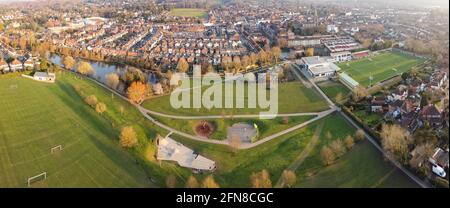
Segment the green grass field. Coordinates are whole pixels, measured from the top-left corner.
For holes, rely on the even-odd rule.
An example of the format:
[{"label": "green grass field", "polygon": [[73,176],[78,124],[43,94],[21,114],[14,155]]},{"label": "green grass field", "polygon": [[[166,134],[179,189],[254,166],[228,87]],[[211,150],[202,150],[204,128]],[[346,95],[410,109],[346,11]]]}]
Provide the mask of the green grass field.
[{"label": "green grass field", "polygon": [[[285,169],[303,152],[310,142],[318,126],[323,122],[323,130],[321,131],[318,143],[314,146],[303,162],[299,166],[296,172],[298,179],[298,187],[347,187],[351,184],[357,187],[369,187],[373,186],[394,187],[413,187],[416,185],[400,172],[396,170],[388,163],[383,161],[382,157],[372,145],[365,141],[358,144],[351,150],[334,164],[329,166],[325,167],[322,162],[319,154],[321,147],[336,139],[343,139],[347,135],[352,135],[355,131],[343,118],[336,114],[333,114],[306,127],[251,149],[247,150],[242,150],[236,153],[232,152],[228,147],[201,143],[176,136],[173,136],[175,139],[192,148],[200,154],[212,159],[216,161],[218,168],[214,174],[215,177],[222,187],[250,187],[250,181],[249,179],[251,174],[266,168],[269,172],[274,185],[279,178],[282,172]],[[345,175],[340,178],[330,179],[334,174],[338,174],[341,168],[345,171]],[[325,135],[328,131],[332,133],[333,139],[327,139]],[[318,177],[323,175],[323,179]]]},{"label": "green grass field", "polygon": [[317,83],[317,84],[320,88],[326,95],[328,97],[334,102],[337,102],[336,98],[339,93],[343,96],[341,97],[344,98],[348,96],[351,91],[345,86],[339,82],[328,80],[326,81],[322,81]]},{"label": "green grass field", "polygon": [[421,59],[405,54],[398,52],[384,52],[380,54],[373,57],[347,62],[341,63],[337,65],[341,68],[341,71],[346,73],[350,76],[355,80],[365,87],[368,87],[370,84],[369,76],[373,76],[372,85],[377,83],[388,79],[401,74],[410,70],[414,67],[424,62],[426,60]]},{"label": "green grass field", "polygon": [[[107,121],[86,105],[82,101],[66,82],[58,80],[56,84],[47,84],[20,77],[7,76],[0,76],[0,141],[0,187],[27,187],[27,178],[47,171],[47,179],[32,185],[38,187],[153,187],[154,185],[149,182],[143,170],[135,164],[133,157],[117,145],[117,133],[111,130],[111,126]],[[57,145],[62,145],[63,151],[52,154],[50,149]]]},{"label": "green grass field", "polygon": [[[328,105],[318,93],[312,89],[308,89],[299,82],[289,82],[280,84],[278,85],[278,113],[290,113],[313,112],[320,112],[328,109]],[[201,116],[202,115],[218,115],[231,114],[235,115],[244,114],[259,114],[260,112],[269,110],[270,109],[252,108],[248,108],[246,104],[245,108],[234,108],[230,109],[220,108],[214,108],[210,109],[202,108],[199,109],[185,108],[176,109],[171,107],[170,100],[170,95],[159,97],[147,100],[141,105],[147,109],[171,115]],[[247,103],[248,98],[247,93],[247,86],[245,89],[245,103]],[[227,99],[224,92],[223,94],[223,100]]]},{"label": "green grass field", "polygon": [[[227,138],[227,129],[234,124],[243,122],[252,124],[254,123],[258,125],[259,134],[258,135],[258,139],[260,139],[271,135],[299,124],[303,123],[313,118],[315,116],[300,116],[296,117],[289,117],[288,124],[283,124],[283,118],[279,117],[272,119],[263,119],[265,120],[257,119],[220,119],[206,120],[212,123],[215,127],[215,132],[208,138],[218,140],[223,140]],[[194,127],[202,120],[186,120],[174,119],[159,117],[154,116],[157,120],[176,129],[190,134],[195,135]]]},{"label": "green grass field", "polygon": [[172,9],[169,13],[169,15],[173,16],[186,17],[191,17],[202,18],[206,17],[207,13],[207,11],[203,9],[189,8],[174,8],[176,9]]}]

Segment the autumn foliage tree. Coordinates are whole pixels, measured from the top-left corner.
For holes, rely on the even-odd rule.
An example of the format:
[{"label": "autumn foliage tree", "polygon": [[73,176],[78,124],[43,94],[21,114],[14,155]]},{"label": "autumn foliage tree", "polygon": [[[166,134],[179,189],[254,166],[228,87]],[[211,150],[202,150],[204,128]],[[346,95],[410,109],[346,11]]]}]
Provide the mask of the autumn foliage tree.
[{"label": "autumn foliage tree", "polygon": [[192,176],[189,176],[188,180],[186,181],[185,188],[199,188],[200,186],[197,180],[194,176],[190,175]]},{"label": "autumn foliage tree", "polygon": [[336,158],[336,156],[332,149],[326,146],[325,146],[321,149],[320,153],[322,160],[325,165],[329,165],[333,163]]},{"label": "autumn foliage tree", "polygon": [[331,149],[334,153],[336,157],[341,157],[344,153],[345,155],[346,150],[344,145],[342,141],[343,140],[338,139],[334,141],[329,144],[329,148],[331,148]]},{"label": "autumn foliage tree", "polygon": [[345,145],[347,149],[351,149],[354,145],[354,140],[349,134],[344,140]]},{"label": "autumn foliage tree", "polygon": [[201,188],[219,188],[221,187],[217,184],[212,175],[210,175],[206,177],[203,181],[201,185]]},{"label": "autumn foliage tree", "polygon": [[130,100],[135,103],[139,103],[143,101],[148,94],[149,90],[148,85],[141,82],[133,82],[127,90],[127,95]]},{"label": "autumn foliage tree", "polygon": [[95,95],[89,95],[91,96],[87,96],[84,101],[90,106],[93,107],[98,103],[98,101]]},{"label": "autumn foliage tree", "polygon": [[131,126],[126,126],[128,127],[123,127],[120,134],[120,143],[122,147],[129,148],[136,146],[138,142],[136,134],[134,130]]},{"label": "autumn foliage tree", "polygon": [[76,63],[74,59],[70,56],[65,56],[63,60],[64,67],[67,69],[72,69],[72,68],[75,64]]},{"label": "autumn foliage tree", "polygon": [[180,58],[178,62],[177,69],[178,72],[182,73],[186,72],[189,68],[189,65],[185,58]]},{"label": "autumn foliage tree", "polygon": [[77,68],[77,72],[79,72],[79,73],[84,75],[88,75],[93,73],[93,69],[91,65],[87,62],[83,61],[80,63],[79,64]]},{"label": "autumn foliage tree", "polygon": [[109,87],[113,89],[117,89],[117,85],[118,86],[120,82],[119,77],[116,73],[110,73],[106,75],[106,82]]},{"label": "autumn foliage tree", "polygon": [[383,149],[385,149],[389,154],[394,156],[398,158],[401,162],[406,162],[408,155],[409,150],[408,147],[411,143],[411,139],[408,134],[407,131],[400,126],[398,125],[394,125],[384,124],[383,123],[382,128],[380,135],[382,139],[382,143]]},{"label": "autumn foliage tree", "polygon": [[290,188],[294,186],[296,182],[297,179],[295,173],[293,171],[289,170],[284,170],[282,174],[282,180],[284,184],[285,185]]},{"label": "autumn foliage tree", "polygon": [[271,183],[269,172],[265,169],[260,172],[254,173],[250,176],[251,184],[253,188],[272,188],[272,181]]},{"label": "autumn foliage tree", "polygon": [[101,103],[97,103],[95,108],[96,112],[101,114],[105,112],[107,109],[106,105],[105,104],[100,102]]},{"label": "autumn foliage tree", "polygon": [[365,136],[364,130],[360,129],[358,129],[355,134],[355,137],[356,141],[360,141],[364,140]]},{"label": "autumn foliage tree", "polygon": [[314,48],[308,48],[305,52],[305,56],[309,57],[314,56]]}]

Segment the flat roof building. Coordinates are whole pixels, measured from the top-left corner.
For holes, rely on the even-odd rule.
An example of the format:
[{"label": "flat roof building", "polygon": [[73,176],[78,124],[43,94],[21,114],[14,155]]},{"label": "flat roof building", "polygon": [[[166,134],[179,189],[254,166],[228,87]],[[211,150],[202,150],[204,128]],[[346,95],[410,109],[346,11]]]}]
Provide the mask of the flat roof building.
[{"label": "flat roof building", "polygon": [[332,58],[330,57],[329,59],[322,57],[316,56],[312,56],[314,57],[304,57],[299,61],[301,62],[297,62],[302,70],[306,70],[311,77],[316,78],[325,78],[333,76],[340,70],[340,68],[332,62]]}]

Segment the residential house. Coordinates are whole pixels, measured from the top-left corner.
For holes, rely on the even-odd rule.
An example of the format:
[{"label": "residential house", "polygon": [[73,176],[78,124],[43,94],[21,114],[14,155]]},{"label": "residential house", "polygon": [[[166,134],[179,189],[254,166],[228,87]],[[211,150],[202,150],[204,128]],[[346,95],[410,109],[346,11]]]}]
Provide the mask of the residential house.
[{"label": "residential house", "polygon": [[420,113],[421,119],[425,122],[427,122],[430,126],[431,127],[439,127],[441,126],[443,121],[442,114],[437,108],[434,104],[430,104],[426,106],[425,106]]}]

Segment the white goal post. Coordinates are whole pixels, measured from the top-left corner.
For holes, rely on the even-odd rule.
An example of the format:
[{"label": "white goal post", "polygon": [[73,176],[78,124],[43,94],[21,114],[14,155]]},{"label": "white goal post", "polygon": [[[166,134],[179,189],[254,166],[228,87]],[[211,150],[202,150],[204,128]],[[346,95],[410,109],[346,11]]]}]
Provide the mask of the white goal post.
[{"label": "white goal post", "polygon": [[61,151],[62,149],[62,145],[58,145],[56,146],[51,148],[51,152],[52,154],[57,151]]},{"label": "white goal post", "polygon": [[47,173],[45,172],[42,173],[32,177],[28,178],[27,183],[28,183],[28,187],[30,187],[32,183],[37,181],[44,180],[47,178]]}]

